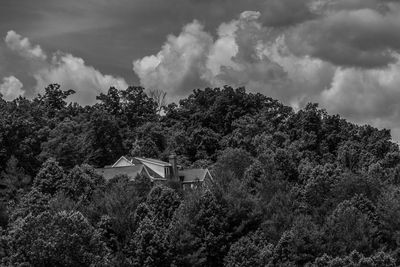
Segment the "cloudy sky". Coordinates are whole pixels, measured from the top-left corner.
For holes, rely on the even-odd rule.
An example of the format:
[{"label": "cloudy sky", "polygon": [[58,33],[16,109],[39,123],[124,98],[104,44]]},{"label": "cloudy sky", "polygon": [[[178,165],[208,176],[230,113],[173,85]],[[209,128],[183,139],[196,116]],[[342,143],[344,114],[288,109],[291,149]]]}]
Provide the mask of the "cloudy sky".
[{"label": "cloudy sky", "polygon": [[19,95],[31,97],[41,92],[47,84],[57,82],[65,89],[73,89],[77,91],[71,100],[84,104],[94,103],[96,95],[107,90],[111,85],[123,89],[130,85],[141,85],[149,89],[160,89],[167,92],[170,102],[186,96],[195,88],[214,87],[227,84],[235,87],[244,86],[251,92],[261,92],[295,108],[301,108],[308,102],[317,102],[331,113],[338,114],[356,123],[368,123],[380,128],[391,128],[395,140],[400,140],[400,28],[400,0],[167,0],[16,0],[0,0],[0,92],[8,101]]}]

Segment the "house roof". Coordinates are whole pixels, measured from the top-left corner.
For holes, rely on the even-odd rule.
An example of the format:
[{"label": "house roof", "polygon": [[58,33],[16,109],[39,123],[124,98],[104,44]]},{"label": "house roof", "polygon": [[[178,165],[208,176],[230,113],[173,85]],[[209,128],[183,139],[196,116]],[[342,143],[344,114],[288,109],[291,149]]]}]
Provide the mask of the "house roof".
[{"label": "house roof", "polygon": [[[97,173],[102,174],[107,181],[118,175],[126,175],[133,179],[139,174],[143,173],[148,175],[152,180],[167,180],[159,174],[146,164],[153,164],[164,167],[168,167],[172,166],[170,163],[156,159],[126,156],[122,156],[113,165],[105,167],[101,169],[97,169]],[[188,183],[203,182],[207,174],[212,178],[208,170],[199,168],[200,169],[191,169],[179,170],[179,177],[181,177],[183,183]],[[125,166],[116,166],[119,161],[124,160],[133,165]]]},{"label": "house roof", "polygon": [[133,179],[144,171],[152,180],[166,180],[157,173],[150,168],[140,163],[135,165],[130,166],[112,167],[108,167],[96,169],[97,173],[98,173],[103,176],[106,180],[109,180],[113,178],[118,175],[126,175],[129,177]]},{"label": "house roof", "polygon": [[183,175],[183,183],[189,183],[200,182],[204,181],[205,178],[207,173],[208,173],[208,169],[187,169],[183,170],[180,170],[179,173],[179,177],[182,177]]},{"label": "house roof", "polygon": [[118,175],[126,175],[134,179],[137,175],[141,174],[143,169],[143,165],[134,165],[130,166],[117,167],[101,168],[95,170],[101,175],[107,180],[109,180],[113,178]]},{"label": "house roof", "polygon": [[167,166],[171,166],[171,164],[167,162],[155,159],[149,158],[145,158],[135,157],[135,159],[141,162],[151,163],[162,166],[166,167]]},{"label": "house roof", "polygon": [[130,156],[124,156],[125,158],[126,159],[132,163],[132,164],[137,165],[137,164],[141,164],[143,163],[139,160],[138,159],[138,158]]},{"label": "house roof", "polygon": [[151,178],[156,179],[166,180],[165,178],[161,176],[153,170],[145,165],[142,165],[147,173]]}]

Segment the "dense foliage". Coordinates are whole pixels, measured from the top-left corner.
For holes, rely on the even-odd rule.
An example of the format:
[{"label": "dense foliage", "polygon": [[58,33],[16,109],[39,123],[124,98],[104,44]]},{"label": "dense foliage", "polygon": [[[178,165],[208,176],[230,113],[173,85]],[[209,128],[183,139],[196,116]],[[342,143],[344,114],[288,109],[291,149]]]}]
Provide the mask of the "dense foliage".
[{"label": "dense foliage", "polygon": [[[390,131],[352,124],[336,115],[329,115],[315,104],[309,104],[297,112],[275,100],[260,94],[247,93],[244,88],[234,89],[230,87],[197,90],[179,103],[162,107],[140,87],[130,87],[125,90],[109,89],[108,93],[99,95],[96,105],[82,107],[75,103],[68,103],[67,99],[74,91],[62,91],[59,85],[53,84],[45,89],[44,94],[30,100],[21,97],[12,101],[0,101],[0,265],[13,266],[303,266],[400,266],[400,153],[398,145],[391,141]],[[122,155],[152,157],[166,160],[172,152],[178,154],[178,164],[184,167],[209,167],[214,178],[212,187],[183,192],[175,183],[152,186],[146,178],[139,177],[134,181],[123,175],[107,181],[92,169],[112,163]]]}]

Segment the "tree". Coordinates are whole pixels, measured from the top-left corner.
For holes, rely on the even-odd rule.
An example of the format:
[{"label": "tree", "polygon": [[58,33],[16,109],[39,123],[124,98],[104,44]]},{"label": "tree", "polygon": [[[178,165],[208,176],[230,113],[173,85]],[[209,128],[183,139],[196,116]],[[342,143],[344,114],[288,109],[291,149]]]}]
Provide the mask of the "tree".
[{"label": "tree", "polygon": [[379,199],[377,205],[377,211],[379,219],[379,234],[381,239],[380,241],[391,249],[398,251],[398,239],[400,235],[400,188],[392,186],[383,191]]},{"label": "tree", "polygon": [[74,200],[83,202],[90,201],[96,189],[101,189],[105,184],[105,179],[100,175],[89,165],[82,165],[80,166],[76,166],[68,173],[62,186],[62,191],[69,197]]},{"label": "tree", "polygon": [[161,90],[157,89],[151,89],[153,90],[149,90],[148,93],[149,97],[153,99],[157,105],[157,108],[156,113],[160,115],[166,105],[166,97],[167,93]]},{"label": "tree", "polygon": [[120,246],[122,247],[136,229],[135,221],[134,218],[135,212],[139,204],[143,197],[138,193],[138,189],[134,183],[126,176],[119,176],[109,181],[106,185],[103,190],[96,190],[93,195],[89,204],[83,208],[83,212],[88,219],[94,224],[99,223],[102,217],[106,216],[109,217],[111,230],[115,233]]},{"label": "tree", "polygon": [[110,87],[107,93],[107,94],[102,93],[98,96],[95,99],[100,100],[106,111],[113,115],[119,115],[122,113],[122,109],[120,91],[114,87]]},{"label": "tree", "polygon": [[61,110],[66,107],[66,103],[65,99],[70,95],[74,94],[76,92],[73,90],[62,91],[59,84],[49,84],[45,89],[45,94],[43,95],[38,94],[37,100],[48,110],[48,114],[51,118],[52,117],[56,114],[56,112]]},{"label": "tree", "polygon": [[242,179],[246,170],[252,163],[252,159],[249,153],[242,149],[237,149],[229,148],[222,152],[217,161],[215,169],[218,177],[218,173],[231,172],[233,176],[237,178]]},{"label": "tree", "polygon": [[143,123],[151,121],[155,121],[157,117],[157,103],[144,92],[144,88],[140,87],[130,86],[125,90],[121,91],[121,103],[123,111],[129,125],[133,127],[142,125]]},{"label": "tree", "polygon": [[227,255],[224,260],[224,266],[229,267],[246,267],[263,266],[267,266],[272,257],[273,251],[273,245],[268,243],[264,235],[260,231],[256,231],[241,238],[239,240],[232,244]]},{"label": "tree", "polygon": [[31,214],[34,216],[36,216],[41,213],[47,211],[49,208],[49,202],[50,198],[47,194],[43,194],[40,190],[39,192],[35,187],[33,189],[21,197],[19,202],[13,209],[10,215],[11,221],[15,221],[19,218],[23,218]]},{"label": "tree", "polygon": [[71,212],[60,212],[53,214],[46,212],[40,214],[36,216],[29,215],[20,221],[12,227],[9,232],[10,238],[10,252],[9,263],[12,265],[29,264],[32,266],[83,266],[104,265],[108,263],[108,251],[105,245],[101,240],[99,231],[92,227],[84,216],[78,212],[73,211]]},{"label": "tree", "polygon": [[274,250],[273,263],[279,266],[303,266],[307,263],[311,262],[321,254],[321,243],[319,229],[308,217],[299,217],[291,229],[283,233],[279,241]]},{"label": "tree", "polygon": [[171,250],[174,256],[174,264],[178,266],[222,266],[224,258],[229,248],[229,233],[227,233],[227,223],[225,218],[226,210],[222,203],[210,192],[207,191],[198,195],[194,194],[183,202],[176,212],[169,229],[169,237]]},{"label": "tree", "polygon": [[395,261],[391,255],[383,252],[379,252],[371,256],[367,257],[360,253],[356,251],[354,251],[348,255],[344,257],[339,257],[333,258],[327,255],[326,254],[316,259],[311,266],[316,267],[326,267],[324,266],[333,267],[337,266],[350,267],[362,267],[366,266],[371,267],[392,267],[396,266]]},{"label": "tree", "polygon": [[266,178],[266,174],[263,166],[260,161],[256,160],[247,168],[244,174],[244,176],[243,183],[250,193],[254,195],[258,194],[261,189],[261,186],[263,182]]},{"label": "tree", "polygon": [[47,158],[51,157],[56,158],[60,165],[67,169],[71,169],[76,165],[82,164],[85,158],[85,154],[83,153],[82,146],[84,146],[83,139],[84,127],[85,129],[85,123],[78,121],[67,119],[58,124],[55,128],[50,131],[49,136],[47,141],[42,144],[41,158]]},{"label": "tree", "polygon": [[[18,189],[25,189],[29,185],[31,181],[31,177],[25,173],[25,172],[22,168],[18,166],[18,161],[13,155],[7,162],[5,171],[0,173],[0,201],[7,201],[16,197]],[[5,187],[3,190],[1,187]]]},{"label": "tree", "polygon": [[169,256],[169,245],[166,239],[165,229],[161,228],[152,220],[148,217],[145,217],[141,222],[132,239],[129,243],[128,251],[130,251],[129,256],[129,261],[132,266],[154,267],[161,266],[170,266],[169,264],[171,260]]},{"label": "tree", "polygon": [[55,159],[51,158],[44,163],[43,163],[42,167],[34,179],[33,187],[39,191],[44,194],[54,195],[58,191],[60,190],[62,186],[65,181],[65,174],[63,170]]},{"label": "tree", "polygon": [[[7,226],[9,219],[9,215],[7,211],[6,206],[4,203],[5,202],[0,202],[0,229],[5,228]],[[1,252],[0,254],[1,256]]]},{"label": "tree", "polygon": [[142,175],[138,175],[132,183],[136,193],[138,197],[140,202],[144,202],[146,199],[148,194],[152,188],[151,180],[147,177]]},{"label": "tree", "polygon": [[180,206],[180,200],[178,196],[173,189],[163,186],[154,186],[148,196],[146,202],[153,215],[156,222],[164,225],[168,226],[174,214],[176,209]]},{"label": "tree", "polygon": [[302,170],[304,179],[306,184],[302,190],[303,199],[308,208],[313,215],[316,221],[322,223],[325,219],[326,215],[331,213],[336,206],[342,199],[338,200],[337,192],[336,189],[341,190],[346,190],[342,187],[336,187],[341,174],[339,170],[335,169],[335,166],[330,164],[323,165],[325,166],[318,165],[307,170],[305,168]]},{"label": "tree", "polygon": [[122,134],[118,130],[119,128],[118,121],[115,116],[108,114],[101,110],[96,110],[91,115],[86,129],[85,127],[86,132],[83,138],[84,142],[82,148],[82,154],[86,155],[84,162],[96,167],[102,167],[110,163],[110,161],[115,160],[126,153],[126,151],[123,146]]},{"label": "tree", "polygon": [[324,242],[325,246],[324,251],[334,256],[347,254],[354,250],[370,255],[376,248],[376,239],[378,231],[377,224],[376,208],[370,201],[361,195],[357,195],[350,200],[346,200],[339,204],[333,212],[327,219],[323,232]]}]

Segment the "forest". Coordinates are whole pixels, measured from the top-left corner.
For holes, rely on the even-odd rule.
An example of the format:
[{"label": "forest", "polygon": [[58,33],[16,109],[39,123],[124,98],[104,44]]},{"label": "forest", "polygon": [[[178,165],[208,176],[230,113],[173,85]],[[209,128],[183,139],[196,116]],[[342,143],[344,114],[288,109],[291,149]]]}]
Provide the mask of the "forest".
[{"label": "forest", "polygon": [[[356,125],[336,115],[329,114],[313,102],[297,111],[267,96],[232,87],[196,89],[188,97],[164,106],[158,97],[150,97],[144,88],[135,86],[122,90],[111,87],[107,93],[98,94],[96,104],[84,106],[68,101],[68,96],[76,92],[51,83],[43,92],[32,99],[20,97],[12,101],[0,100],[0,266],[9,266],[252,266],[400,266],[400,153],[398,145],[391,139],[390,130],[380,130],[368,125]],[[113,162],[123,155],[141,156],[166,160],[171,153],[176,153],[179,166],[209,168],[214,179],[212,187],[184,190],[175,182],[152,186],[149,180],[140,176],[133,180],[126,176],[119,176],[107,181],[94,170]]]}]

